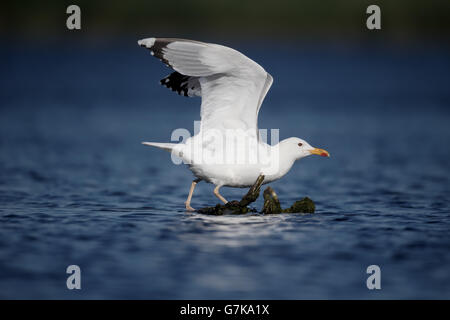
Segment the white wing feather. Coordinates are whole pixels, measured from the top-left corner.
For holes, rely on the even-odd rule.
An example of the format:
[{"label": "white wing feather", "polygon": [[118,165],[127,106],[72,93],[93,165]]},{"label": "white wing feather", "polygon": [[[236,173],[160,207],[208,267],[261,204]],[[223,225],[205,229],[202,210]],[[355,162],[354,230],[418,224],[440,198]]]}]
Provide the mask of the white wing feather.
[{"label": "white wing feather", "polygon": [[228,129],[257,130],[257,120],[260,107],[273,81],[271,76],[258,64],[236,50],[220,45],[181,39],[161,38],[149,38],[138,41],[138,44],[147,48],[158,58],[178,72],[183,75],[198,78],[198,81],[192,81],[193,86],[199,84],[201,88],[188,88],[201,93],[202,100],[201,109],[201,130],[215,129],[224,130]]}]

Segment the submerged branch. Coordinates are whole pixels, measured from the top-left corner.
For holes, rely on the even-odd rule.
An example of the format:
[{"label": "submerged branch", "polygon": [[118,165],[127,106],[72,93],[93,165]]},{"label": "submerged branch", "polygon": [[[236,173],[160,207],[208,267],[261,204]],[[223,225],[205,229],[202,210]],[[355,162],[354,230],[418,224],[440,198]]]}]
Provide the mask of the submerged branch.
[{"label": "submerged branch", "polygon": [[[239,201],[231,201],[224,205],[218,204],[214,207],[204,207],[196,211],[203,214],[213,215],[236,214],[244,214],[257,211],[247,207],[259,197],[261,186],[264,180],[264,175],[260,175],[244,197]],[[282,209],[276,193],[271,187],[267,187],[263,193],[264,203],[261,213],[266,214],[295,213],[315,213],[315,204],[310,198],[306,197],[301,200],[295,202],[290,208]]]}]

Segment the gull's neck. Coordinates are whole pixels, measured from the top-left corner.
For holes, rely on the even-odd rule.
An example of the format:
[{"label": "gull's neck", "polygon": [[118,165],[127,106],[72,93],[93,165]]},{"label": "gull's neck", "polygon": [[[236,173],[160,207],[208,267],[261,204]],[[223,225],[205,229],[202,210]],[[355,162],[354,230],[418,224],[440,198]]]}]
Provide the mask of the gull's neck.
[{"label": "gull's neck", "polygon": [[270,173],[265,174],[267,175],[265,180],[272,181],[279,179],[289,172],[291,168],[296,160],[295,156],[290,150],[287,144],[283,143],[284,140],[277,144],[273,146],[269,146],[271,160]]}]

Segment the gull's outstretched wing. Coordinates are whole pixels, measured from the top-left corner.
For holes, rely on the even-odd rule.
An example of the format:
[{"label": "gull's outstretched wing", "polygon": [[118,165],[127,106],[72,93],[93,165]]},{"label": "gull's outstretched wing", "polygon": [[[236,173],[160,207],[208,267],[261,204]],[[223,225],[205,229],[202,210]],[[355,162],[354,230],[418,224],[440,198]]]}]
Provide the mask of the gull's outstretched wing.
[{"label": "gull's outstretched wing", "polygon": [[228,129],[257,130],[257,120],[260,107],[273,81],[272,77],[258,64],[236,50],[220,45],[189,40],[168,38],[149,38],[138,41],[138,44],[149,49],[153,55],[176,71],[165,78],[161,80],[161,84],[186,96],[202,96],[201,113],[201,130],[216,129],[223,130]]}]

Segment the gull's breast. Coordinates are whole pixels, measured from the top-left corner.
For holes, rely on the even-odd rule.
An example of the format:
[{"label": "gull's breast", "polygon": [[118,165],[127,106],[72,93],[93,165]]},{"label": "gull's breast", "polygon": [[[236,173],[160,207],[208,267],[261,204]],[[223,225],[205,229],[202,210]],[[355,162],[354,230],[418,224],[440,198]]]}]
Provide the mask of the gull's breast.
[{"label": "gull's breast", "polygon": [[237,164],[233,165],[221,164],[204,164],[200,165],[190,164],[189,168],[197,178],[200,178],[216,185],[234,187],[248,187],[252,186],[260,174],[261,172],[261,166],[258,164]]}]

